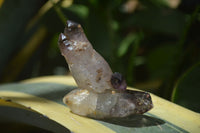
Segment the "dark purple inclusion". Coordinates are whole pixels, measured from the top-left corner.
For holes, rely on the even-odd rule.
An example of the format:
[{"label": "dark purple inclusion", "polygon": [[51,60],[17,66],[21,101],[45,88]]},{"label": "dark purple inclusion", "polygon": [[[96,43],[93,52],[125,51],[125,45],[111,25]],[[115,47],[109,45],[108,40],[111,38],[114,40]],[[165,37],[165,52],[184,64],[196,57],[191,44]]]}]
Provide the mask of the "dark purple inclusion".
[{"label": "dark purple inclusion", "polygon": [[111,79],[111,83],[114,89],[121,90],[123,91],[126,90],[127,86],[126,82],[123,76],[121,76],[123,75],[117,72],[115,72],[114,74],[113,72]]}]

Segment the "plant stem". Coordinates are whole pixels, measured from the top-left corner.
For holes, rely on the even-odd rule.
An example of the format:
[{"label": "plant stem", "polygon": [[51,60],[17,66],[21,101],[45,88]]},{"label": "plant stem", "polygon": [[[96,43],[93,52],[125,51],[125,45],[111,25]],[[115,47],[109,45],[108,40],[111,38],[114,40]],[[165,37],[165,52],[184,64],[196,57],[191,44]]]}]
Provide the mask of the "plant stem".
[{"label": "plant stem", "polygon": [[174,64],[174,67],[173,65],[171,76],[169,76],[167,80],[164,82],[163,86],[160,87],[162,88],[161,90],[162,92],[161,93],[162,97],[170,100],[171,98],[174,87],[174,86],[176,83],[177,79],[180,75],[181,69],[179,68],[182,68],[182,63],[184,62],[184,58],[182,58],[186,56],[180,53],[182,53],[186,54],[187,53],[183,51],[183,46],[185,43],[191,26],[194,21],[197,17],[198,13],[200,9],[200,6],[197,6],[197,7],[190,17],[190,18],[186,24],[185,28],[183,29],[183,33],[177,45],[177,51],[178,49],[176,56],[175,55],[176,59],[175,60],[176,64]]},{"label": "plant stem", "polygon": [[66,16],[65,16],[60,7],[59,5],[58,7],[58,3],[54,3],[54,1],[52,0],[51,1],[53,5],[53,7],[58,16],[63,24],[65,25],[67,20]]},{"label": "plant stem", "polygon": [[134,72],[135,66],[135,61],[134,60],[137,54],[138,49],[141,41],[143,37],[143,33],[141,32],[140,31],[136,38],[133,48],[133,49],[130,56],[128,67],[128,72],[127,70],[128,74],[127,75],[128,79],[127,77],[128,84],[133,84],[133,83],[135,79],[134,73],[136,72]]},{"label": "plant stem", "polygon": [[197,17],[198,14],[200,10],[200,6],[197,6],[197,7],[190,17],[190,18],[184,29],[183,33],[179,42],[178,43],[178,47],[181,48],[182,48],[185,42],[190,28],[192,24]]}]

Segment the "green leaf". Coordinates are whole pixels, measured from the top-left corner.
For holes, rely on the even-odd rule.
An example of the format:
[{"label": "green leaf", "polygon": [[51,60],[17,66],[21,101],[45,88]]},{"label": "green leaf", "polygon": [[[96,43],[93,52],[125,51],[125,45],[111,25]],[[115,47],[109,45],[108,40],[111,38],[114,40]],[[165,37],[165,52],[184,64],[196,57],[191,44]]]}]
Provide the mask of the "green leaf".
[{"label": "green leaf", "polygon": [[159,45],[161,46],[157,47],[150,51],[150,52],[147,57],[148,58],[147,61],[148,68],[152,79],[158,79],[162,78],[162,79],[170,76],[172,72],[174,64],[177,62],[175,62],[171,61],[175,59],[178,51],[177,52],[177,47],[174,45]]},{"label": "green leaf", "polygon": [[162,8],[163,9],[152,7],[148,7],[148,8],[139,12],[135,13],[129,17],[123,22],[123,26],[127,28],[130,27],[139,27],[145,30],[148,30],[152,32],[156,32],[161,33],[175,35],[177,36],[181,34],[186,23],[186,16],[182,13],[175,10],[168,9]]},{"label": "green leaf", "polygon": [[80,18],[85,19],[88,17],[89,12],[87,7],[83,5],[74,4],[69,7],[67,9],[72,12],[78,15]]},{"label": "green leaf", "polygon": [[127,51],[129,47],[134,41],[134,40],[138,38],[137,34],[133,33],[131,33],[125,37],[120,44],[119,48],[117,52],[117,55],[120,57],[124,55]]},{"label": "green leaf", "polygon": [[[166,133],[194,132],[199,130],[200,124],[200,119],[198,119],[200,116],[191,111],[187,110],[162,99],[152,94],[151,94],[154,104],[154,108],[148,113],[144,115],[135,116],[131,116],[126,118],[106,119],[102,120],[96,120],[83,117],[74,114],[70,112],[68,108],[62,103],[63,96],[73,89],[75,84],[74,80],[70,77],[45,77],[27,81],[24,83],[17,83],[1,85],[0,88],[0,95],[1,101],[4,100],[4,104],[0,103],[0,107],[4,109],[4,111],[0,109],[0,115],[4,116],[4,120],[8,119],[13,118],[14,121],[21,122],[39,127],[43,129],[48,129],[55,132],[60,132],[59,127],[65,129],[61,126],[63,126],[68,129],[72,132],[81,133],[95,132],[122,133],[126,133],[133,132],[138,133],[157,132],[161,133],[168,132]],[[16,104],[11,108],[3,108],[6,106],[12,106],[9,104]],[[32,113],[22,110],[27,110],[32,111],[36,111],[36,113]],[[49,127],[48,123],[51,123],[56,127]],[[44,115],[49,119],[42,118]],[[56,124],[51,122],[53,121],[59,124]],[[175,120],[173,116],[177,116]],[[18,118],[23,117],[23,120]],[[6,109],[7,113],[5,113],[5,109]],[[23,112],[26,112],[26,116]],[[36,117],[41,115],[42,117]],[[22,109],[15,109],[20,108]]]},{"label": "green leaf", "polygon": [[18,48],[20,48],[23,44],[19,41],[21,41],[25,38],[23,38],[26,28],[27,25],[30,20],[38,11],[38,9],[45,3],[38,0],[28,0],[30,1],[22,0],[17,0],[15,1],[4,1],[4,2],[0,9],[0,47],[1,51],[0,64],[0,74],[8,61],[13,54],[13,52],[16,52]]},{"label": "green leaf", "polygon": [[200,92],[200,81],[199,83],[200,75],[200,63],[198,63],[187,71],[185,72],[183,76],[181,76],[174,89],[172,97],[172,101],[178,104],[188,108],[195,111],[200,112],[200,103],[199,105],[200,98],[199,96]]},{"label": "green leaf", "polygon": [[[45,132],[49,131],[53,132],[66,133],[70,133],[70,131],[66,128],[58,123],[41,114],[37,112],[26,109],[16,107],[4,106],[0,106],[0,114],[1,120],[0,118],[1,127],[0,125],[1,129],[2,132],[6,132],[21,133],[25,130],[24,132],[28,132],[27,130],[26,128],[28,128],[30,130],[29,132],[33,132],[35,129],[36,131],[34,132]],[[15,129],[9,128],[13,126],[11,124],[19,127],[16,130],[15,128],[13,128]],[[7,126],[1,126],[7,123],[8,125],[9,123],[9,127]],[[21,128],[19,128],[20,124],[21,126]],[[41,130],[42,128],[43,130],[43,131]],[[46,131],[44,131],[45,129]],[[37,131],[38,130],[40,131]]]}]

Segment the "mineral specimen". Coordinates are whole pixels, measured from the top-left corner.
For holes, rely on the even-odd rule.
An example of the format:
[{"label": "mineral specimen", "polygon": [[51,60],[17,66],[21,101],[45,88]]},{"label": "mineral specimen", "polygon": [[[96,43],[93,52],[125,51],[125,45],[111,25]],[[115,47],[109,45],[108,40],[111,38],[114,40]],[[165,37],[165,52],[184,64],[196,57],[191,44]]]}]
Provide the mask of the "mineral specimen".
[{"label": "mineral specimen", "polygon": [[150,110],[153,106],[150,94],[145,92],[126,90],[126,82],[120,73],[113,73],[108,64],[101,55],[100,55],[95,51],[85,35],[81,25],[76,23],[72,21],[67,21],[67,23],[64,32],[60,34],[58,42],[60,50],[62,54],[65,58],[67,62],[72,75],[78,85],[78,89],[74,89],[63,98],[63,102],[70,108],[73,113],[83,116],[94,118],[122,117],[124,117],[133,114],[142,114]]}]

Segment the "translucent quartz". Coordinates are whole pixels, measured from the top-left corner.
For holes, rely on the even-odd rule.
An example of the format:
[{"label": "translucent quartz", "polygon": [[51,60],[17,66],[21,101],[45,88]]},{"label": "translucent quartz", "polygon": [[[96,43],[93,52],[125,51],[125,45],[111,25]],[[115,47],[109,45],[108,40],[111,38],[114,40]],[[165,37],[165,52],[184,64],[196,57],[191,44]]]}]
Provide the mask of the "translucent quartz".
[{"label": "translucent quartz", "polygon": [[75,89],[63,98],[63,102],[68,105],[72,112],[73,112],[79,115],[95,118],[99,118],[120,117],[124,117],[133,114],[142,114],[147,111],[153,107],[150,95],[147,93],[135,91],[128,92],[130,91],[121,92],[117,92],[109,90],[103,93],[98,93],[90,92],[86,89]]},{"label": "translucent quartz", "polygon": [[108,89],[112,89],[112,84],[111,86],[110,80],[112,73],[112,71],[109,66],[107,62],[95,51],[90,43],[87,39],[80,25],[76,23],[69,21],[68,20],[66,27],[64,31],[64,35],[63,33],[60,34],[59,39],[59,46],[62,54],[65,58],[67,62],[72,75],[74,78],[79,88],[84,89],[89,89],[94,91],[95,92],[99,93],[103,92]]}]

